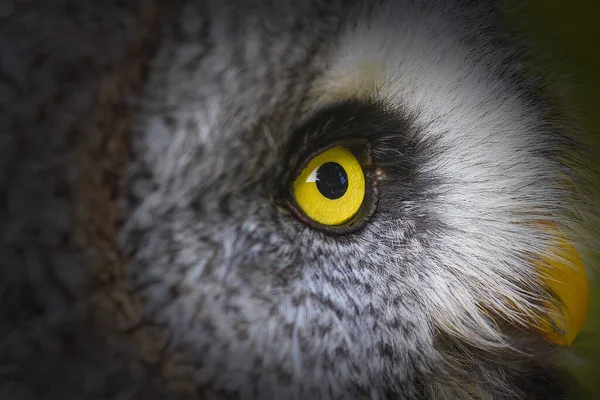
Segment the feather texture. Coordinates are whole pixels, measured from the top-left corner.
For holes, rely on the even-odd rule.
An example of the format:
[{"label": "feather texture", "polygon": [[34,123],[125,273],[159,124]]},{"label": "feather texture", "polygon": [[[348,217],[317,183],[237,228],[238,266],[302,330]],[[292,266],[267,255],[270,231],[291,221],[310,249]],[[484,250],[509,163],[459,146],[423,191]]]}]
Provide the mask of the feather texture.
[{"label": "feather texture", "polygon": [[[52,16],[14,1],[5,13],[2,74],[13,86],[0,92],[5,109],[0,136],[1,188],[6,194],[0,262],[1,291],[0,398],[245,398],[326,399],[341,398],[462,399],[563,398],[569,395],[569,382],[560,378],[560,352],[530,322],[553,313],[546,305],[553,297],[534,261],[549,251],[556,232],[539,228],[540,223],[552,223],[578,246],[583,245],[589,221],[597,216],[585,168],[591,164],[578,130],[529,68],[523,49],[505,28],[492,1],[210,1],[108,3],[100,7],[57,3]],[[377,210],[360,231],[334,236],[305,225],[286,209],[283,201],[292,169],[324,144],[358,138],[367,140],[372,148],[378,192]],[[25,68],[42,73],[38,81]]]}]

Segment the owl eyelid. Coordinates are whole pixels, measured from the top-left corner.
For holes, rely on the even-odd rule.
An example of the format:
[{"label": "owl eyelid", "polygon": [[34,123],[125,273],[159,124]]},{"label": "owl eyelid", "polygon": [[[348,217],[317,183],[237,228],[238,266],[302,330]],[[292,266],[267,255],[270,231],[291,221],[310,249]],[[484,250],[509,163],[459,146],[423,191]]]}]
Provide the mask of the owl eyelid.
[{"label": "owl eyelid", "polygon": [[337,146],[344,146],[354,153],[353,149],[362,147],[364,157],[357,157],[361,163],[366,169],[371,169],[373,161],[371,144],[368,140],[360,138],[352,138],[350,139],[338,140],[323,146],[319,146],[317,150],[312,151],[302,158],[302,160],[294,170],[290,177],[290,183],[294,181],[302,172],[306,166],[310,163],[310,161],[319,155]]}]

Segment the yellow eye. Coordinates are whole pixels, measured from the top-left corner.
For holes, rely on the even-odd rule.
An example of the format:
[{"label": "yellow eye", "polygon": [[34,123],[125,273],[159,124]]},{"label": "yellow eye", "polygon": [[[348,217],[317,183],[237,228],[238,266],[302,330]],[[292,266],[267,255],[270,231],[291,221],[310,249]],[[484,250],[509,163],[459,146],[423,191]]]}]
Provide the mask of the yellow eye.
[{"label": "yellow eye", "polygon": [[313,158],[300,173],[293,183],[293,195],[297,204],[307,217],[320,224],[330,226],[342,225],[352,219],[359,211],[365,197],[366,183],[362,166],[350,150],[342,146],[337,146],[322,153]]}]

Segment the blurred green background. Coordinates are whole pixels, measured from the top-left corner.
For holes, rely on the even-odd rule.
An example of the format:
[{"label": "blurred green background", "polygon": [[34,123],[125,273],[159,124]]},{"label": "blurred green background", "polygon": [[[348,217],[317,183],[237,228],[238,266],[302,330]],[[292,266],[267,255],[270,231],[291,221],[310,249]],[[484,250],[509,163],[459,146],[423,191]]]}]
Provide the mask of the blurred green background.
[{"label": "blurred green background", "polygon": [[[600,160],[600,0],[580,0],[576,1],[542,0],[517,1],[507,0],[509,16],[530,43],[535,64],[550,73],[548,79],[566,86],[570,95],[569,104],[575,107],[581,126],[589,132],[594,150],[596,160]],[[592,287],[590,308],[586,325],[572,347],[589,361],[588,365],[574,360],[570,363],[578,378],[590,392],[585,399],[600,400],[600,285],[594,283]],[[593,238],[593,246],[596,250],[583,255],[587,266],[592,266],[600,273],[600,238]],[[597,190],[600,197],[600,176],[597,176]]]}]

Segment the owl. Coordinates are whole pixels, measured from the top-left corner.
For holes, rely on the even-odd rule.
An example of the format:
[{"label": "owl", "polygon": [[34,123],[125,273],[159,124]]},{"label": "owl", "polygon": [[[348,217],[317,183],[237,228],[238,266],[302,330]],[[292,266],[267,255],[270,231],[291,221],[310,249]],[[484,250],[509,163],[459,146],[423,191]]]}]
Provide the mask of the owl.
[{"label": "owl", "polygon": [[14,1],[0,5],[0,125],[0,399],[25,399],[554,399],[575,398],[578,390],[565,367],[572,342],[586,319],[588,286],[593,277],[591,266],[582,264],[581,250],[589,246],[598,204],[591,186],[595,171],[584,135],[576,126],[563,100],[533,69],[518,33],[508,26],[498,5],[492,0],[256,0]]}]

